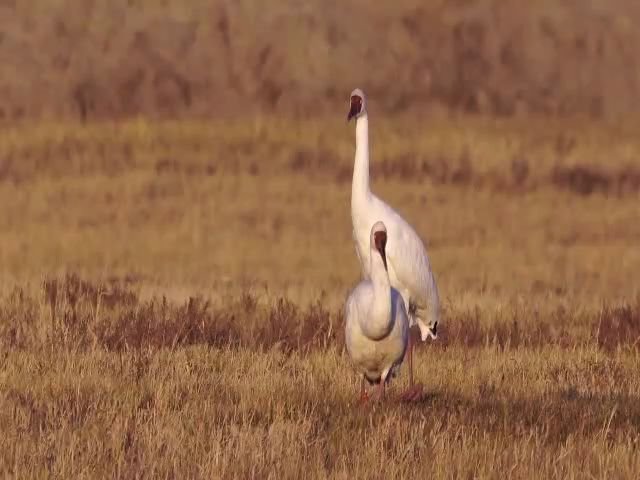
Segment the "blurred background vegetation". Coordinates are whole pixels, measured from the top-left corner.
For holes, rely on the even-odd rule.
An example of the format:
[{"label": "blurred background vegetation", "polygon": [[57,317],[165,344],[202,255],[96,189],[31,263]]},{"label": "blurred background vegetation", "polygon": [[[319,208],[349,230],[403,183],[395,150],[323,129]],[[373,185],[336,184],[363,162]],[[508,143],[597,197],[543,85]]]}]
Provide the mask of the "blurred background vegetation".
[{"label": "blurred background vegetation", "polygon": [[635,51],[640,43],[640,3],[634,0],[540,0],[524,3],[520,0],[399,0],[390,3],[365,0],[273,0],[267,3],[256,0],[39,0],[32,2],[1,0],[0,5],[0,118],[11,119],[44,117],[115,118],[141,115],[156,117],[199,116],[213,117],[260,112],[311,117],[343,106],[347,93],[357,84],[376,98],[375,109],[387,113],[423,110],[476,112],[506,116],[530,113],[550,115],[586,115],[599,118],[635,113],[640,108],[640,58]]}]

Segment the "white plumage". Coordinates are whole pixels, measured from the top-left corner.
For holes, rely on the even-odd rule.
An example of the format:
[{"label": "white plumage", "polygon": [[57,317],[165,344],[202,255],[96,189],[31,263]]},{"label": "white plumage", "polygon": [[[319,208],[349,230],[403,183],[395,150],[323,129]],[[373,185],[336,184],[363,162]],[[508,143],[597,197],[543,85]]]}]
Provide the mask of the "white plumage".
[{"label": "white plumage", "polygon": [[[369,235],[371,225],[379,220],[385,224],[389,231],[388,241],[386,249],[389,279],[392,287],[398,290],[403,297],[410,319],[410,325],[418,324],[423,342],[429,337],[436,338],[439,319],[439,297],[436,283],[424,244],[413,228],[394,210],[371,192],[369,178],[369,137],[365,95],[360,89],[356,89],[351,93],[348,120],[356,118],[356,147],[352,185],[351,210],[355,246],[365,280],[371,277]],[[412,381],[412,367],[410,363],[411,383]]]},{"label": "white plumage", "polygon": [[364,381],[379,384],[379,396],[383,396],[386,383],[403,361],[409,338],[409,322],[403,299],[397,290],[391,287],[387,270],[386,252],[387,231],[383,222],[376,222],[370,230],[369,250],[370,254],[369,279],[361,281],[350,294],[347,300],[345,310],[345,334],[347,350],[355,367],[362,375],[361,400],[365,399]]}]

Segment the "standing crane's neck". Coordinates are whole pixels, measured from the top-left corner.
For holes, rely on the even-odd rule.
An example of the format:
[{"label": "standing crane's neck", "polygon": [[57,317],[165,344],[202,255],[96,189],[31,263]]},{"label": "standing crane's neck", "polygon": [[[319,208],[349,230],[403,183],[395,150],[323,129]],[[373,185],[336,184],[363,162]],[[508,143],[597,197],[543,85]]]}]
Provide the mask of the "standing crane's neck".
[{"label": "standing crane's neck", "polygon": [[372,248],[370,256],[370,277],[374,287],[374,289],[379,289],[383,291],[388,291],[390,288],[390,283],[389,276],[379,252]]},{"label": "standing crane's neck", "polygon": [[356,146],[353,175],[352,184],[352,202],[363,199],[369,196],[370,192],[369,179],[369,144],[368,121],[367,113],[366,112],[356,118]]},{"label": "standing crane's neck", "polygon": [[371,266],[371,281],[373,288],[373,298],[370,304],[366,322],[365,333],[371,338],[375,340],[380,339],[388,335],[393,327],[393,319],[391,316],[391,288],[389,278],[380,254],[375,250],[372,249],[370,254]]}]

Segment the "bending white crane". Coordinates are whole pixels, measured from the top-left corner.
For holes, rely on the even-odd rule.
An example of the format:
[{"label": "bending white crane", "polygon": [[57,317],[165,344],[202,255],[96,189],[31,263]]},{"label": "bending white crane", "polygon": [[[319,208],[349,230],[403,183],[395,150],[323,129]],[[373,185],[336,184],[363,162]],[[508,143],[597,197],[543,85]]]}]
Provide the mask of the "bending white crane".
[{"label": "bending white crane", "polygon": [[370,384],[378,384],[377,398],[382,399],[387,382],[401,364],[405,355],[409,338],[409,322],[403,299],[397,290],[391,287],[387,270],[386,248],[387,240],[387,231],[383,222],[376,222],[370,230],[369,279],[361,281],[350,294],[347,300],[345,310],[345,329],[346,347],[353,363],[358,371],[363,374],[360,393],[360,401],[366,400],[365,378]]},{"label": "bending white crane", "polygon": [[[417,324],[420,330],[422,342],[429,337],[436,339],[439,319],[439,297],[436,283],[424,244],[413,228],[394,210],[371,192],[369,176],[369,143],[368,120],[365,95],[361,89],[355,89],[350,95],[350,109],[346,120],[356,119],[356,145],[352,186],[351,209],[355,246],[365,279],[371,277],[369,239],[369,229],[373,222],[380,220],[388,227],[390,232],[386,251],[389,277],[391,286],[398,290],[402,296],[410,318],[410,326]],[[410,382],[413,387],[412,342],[410,338],[408,347]]]}]

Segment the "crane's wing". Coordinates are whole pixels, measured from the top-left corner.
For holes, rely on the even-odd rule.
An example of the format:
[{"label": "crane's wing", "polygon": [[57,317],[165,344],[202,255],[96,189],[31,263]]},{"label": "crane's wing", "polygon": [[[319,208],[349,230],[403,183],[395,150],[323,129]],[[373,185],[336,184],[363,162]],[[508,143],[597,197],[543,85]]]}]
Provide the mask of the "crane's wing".
[{"label": "crane's wing", "polygon": [[368,279],[368,269],[366,264],[365,266],[365,260],[362,256],[358,247],[358,242],[355,229],[352,229],[352,235],[354,243],[354,247],[359,264],[361,268],[362,278],[364,279]]},{"label": "crane's wing", "polygon": [[415,309],[415,315],[430,327],[434,327],[439,320],[439,296],[434,274],[431,267],[426,249],[421,239],[409,224],[397,214],[395,229],[389,231],[389,239],[387,245],[387,260],[391,265],[401,286],[409,292],[411,304]]}]

